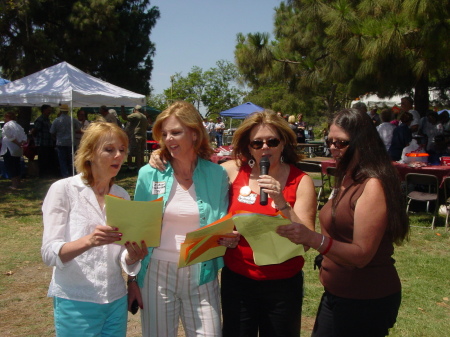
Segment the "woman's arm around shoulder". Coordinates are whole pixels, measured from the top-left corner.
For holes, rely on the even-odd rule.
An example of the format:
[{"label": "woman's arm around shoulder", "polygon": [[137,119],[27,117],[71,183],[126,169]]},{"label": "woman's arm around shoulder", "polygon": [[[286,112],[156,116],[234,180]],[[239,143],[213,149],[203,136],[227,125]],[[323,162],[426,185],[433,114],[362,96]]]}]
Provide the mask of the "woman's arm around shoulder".
[{"label": "woman's arm around shoulder", "polygon": [[220,165],[226,170],[230,183],[233,183],[239,172],[239,168],[235,160],[229,160],[225,162]]}]

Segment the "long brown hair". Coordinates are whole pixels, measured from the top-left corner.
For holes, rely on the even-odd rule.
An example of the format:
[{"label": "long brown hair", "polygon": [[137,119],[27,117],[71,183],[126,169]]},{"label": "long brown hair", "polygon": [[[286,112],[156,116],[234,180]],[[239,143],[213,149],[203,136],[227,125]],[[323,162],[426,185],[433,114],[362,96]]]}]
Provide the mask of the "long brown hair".
[{"label": "long brown hair", "polygon": [[[400,245],[404,239],[408,237],[409,229],[409,219],[406,213],[406,208],[400,185],[400,179],[396,170],[376,129],[367,113],[361,112],[356,109],[345,109],[336,113],[331,123],[341,128],[349,135],[350,143],[346,151],[342,157],[336,170],[335,189],[339,191],[345,175],[350,176],[355,183],[361,183],[370,178],[375,178],[379,179],[383,187],[386,201],[388,225],[387,226],[387,232],[393,242]],[[333,215],[336,207],[336,201],[342,197],[338,194],[333,200]]]},{"label": "long brown hair", "polygon": [[255,112],[248,116],[234,133],[232,142],[233,148],[233,152],[237,165],[240,166],[252,158],[249,148],[250,134],[254,127],[261,125],[268,125],[272,126],[279,136],[281,141],[285,144],[282,154],[285,163],[294,165],[302,158],[297,153],[296,149],[297,143],[295,134],[286,121],[278,116],[274,111],[268,110],[264,110],[260,112]]}]

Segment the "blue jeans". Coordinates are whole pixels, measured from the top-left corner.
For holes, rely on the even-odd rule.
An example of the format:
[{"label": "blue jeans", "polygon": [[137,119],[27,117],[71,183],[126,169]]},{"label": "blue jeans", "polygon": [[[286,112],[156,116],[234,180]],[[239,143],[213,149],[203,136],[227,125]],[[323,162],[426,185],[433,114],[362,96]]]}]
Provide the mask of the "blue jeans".
[{"label": "blue jeans", "polygon": [[220,133],[216,133],[216,137],[217,147],[223,146],[222,145],[222,141],[223,135]]},{"label": "blue jeans", "polygon": [[73,175],[72,164],[73,166],[72,153],[72,147],[70,146],[56,146],[56,149],[58,157],[60,168],[61,176],[64,178],[68,177]]}]

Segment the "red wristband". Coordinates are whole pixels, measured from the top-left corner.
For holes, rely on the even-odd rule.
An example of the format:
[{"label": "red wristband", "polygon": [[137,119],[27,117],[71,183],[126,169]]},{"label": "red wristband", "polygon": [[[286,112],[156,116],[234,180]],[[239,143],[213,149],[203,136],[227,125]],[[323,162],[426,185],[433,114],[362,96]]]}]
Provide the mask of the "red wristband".
[{"label": "red wristband", "polygon": [[333,243],[333,240],[330,236],[328,244],[325,250],[320,254],[325,255],[330,251],[328,250],[330,250]]}]

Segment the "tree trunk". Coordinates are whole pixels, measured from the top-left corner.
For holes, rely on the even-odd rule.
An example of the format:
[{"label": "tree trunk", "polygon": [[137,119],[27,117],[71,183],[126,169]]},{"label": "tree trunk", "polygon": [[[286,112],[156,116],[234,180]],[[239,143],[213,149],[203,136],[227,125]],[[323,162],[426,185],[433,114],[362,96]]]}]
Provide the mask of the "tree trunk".
[{"label": "tree trunk", "polygon": [[428,74],[424,74],[418,81],[415,86],[415,96],[414,94],[415,109],[420,113],[421,117],[425,117],[426,113],[429,108],[429,85]]},{"label": "tree trunk", "polygon": [[17,123],[22,126],[26,134],[28,134],[30,127],[31,116],[32,112],[32,108],[30,107],[20,107],[19,110],[17,118]]},{"label": "tree trunk", "polygon": [[333,116],[334,112],[335,112],[336,94],[337,84],[332,84],[328,96],[326,100],[327,109],[327,113],[329,117]]}]

